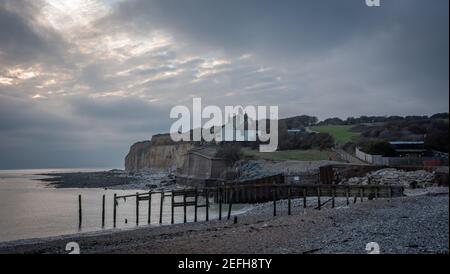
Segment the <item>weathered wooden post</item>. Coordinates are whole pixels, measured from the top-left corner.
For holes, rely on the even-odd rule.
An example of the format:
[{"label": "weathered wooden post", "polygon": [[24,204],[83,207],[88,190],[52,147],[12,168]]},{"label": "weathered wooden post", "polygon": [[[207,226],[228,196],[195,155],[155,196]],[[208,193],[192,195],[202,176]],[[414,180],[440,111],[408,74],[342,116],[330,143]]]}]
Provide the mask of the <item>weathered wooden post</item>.
[{"label": "weathered wooden post", "polygon": [[374,189],[375,193],[375,199],[378,199],[379,193],[379,189],[377,185]]},{"label": "weathered wooden post", "polygon": [[137,191],[136,196],[136,226],[138,226],[139,222],[139,194]]},{"label": "weathered wooden post", "polygon": [[350,188],[348,185],[346,188],[346,204],[348,207],[349,203],[349,196],[350,192],[349,194]]},{"label": "weathered wooden post", "polygon": [[277,213],[276,208],[276,185],[273,185],[272,189],[273,203],[273,216],[276,216]]},{"label": "weathered wooden post", "polygon": [[116,198],[117,194],[115,193],[114,192],[113,201],[113,227],[115,228],[116,226],[117,206]]},{"label": "weathered wooden post", "polygon": [[162,224],[163,218],[163,211],[164,195],[165,195],[163,190],[162,192],[161,190],[160,203],[160,211],[159,220],[159,224]]},{"label": "weathered wooden post", "polygon": [[206,193],[206,213],[205,220],[208,221],[209,221],[209,191],[207,188],[205,195]]},{"label": "weathered wooden post", "polygon": [[233,188],[230,188],[229,201],[228,215],[227,217],[228,221],[231,217],[231,213],[233,200]]},{"label": "weathered wooden post", "polygon": [[321,190],[319,185],[317,188],[318,201],[317,199],[318,203],[318,210],[321,210]]},{"label": "weathered wooden post", "polygon": [[289,186],[288,189],[288,215],[291,215],[291,186]]},{"label": "weathered wooden post", "polygon": [[307,187],[304,187],[303,196],[303,207],[306,208],[307,206]]},{"label": "weathered wooden post", "polygon": [[81,194],[79,194],[78,197],[79,213],[79,229],[81,229],[82,225],[82,203]]},{"label": "weathered wooden post", "polygon": [[175,198],[174,191],[172,191],[171,204],[171,224],[174,224],[174,206]]},{"label": "weathered wooden post", "polygon": [[194,222],[197,222],[197,218],[198,202],[198,191],[199,190],[195,189],[195,201],[194,216]]},{"label": "weathered wooden post", "polygon": [[362,186],[360,189],[360,201],[363,202],[364,189]]},{"label": "weathered wooden post", "polygon": [[218,192],[218,196],[219,210],[219,220],[222,220],[222,206],[223,192],[222,188],[219,188]]},{"label": "weathered wooden post", "polygon": [[332,208],[335,208],[335,200],[336,192],[336,188],[333,184],[332,189]]},{"label": "weathered wooden post", "polygon": [[152,191],[149,191],[148,196],[149,194],[148,203],[148,224],[151,224],[151,201]]},{"label": "weathered wooden post", "polygon": [[102,199],[102,228],[104,228],[105,224],[105,194],[103,194]]},{"label": "weathered wooden post", "polygon": [[183,207],[184,219],[184,223],[188,222],[187,221],[187,210],[186,201],[187,203],[186,196],[186,191],[184,191],[183,196]]},{"label": "weathered wooden post", "polygon": [[389,199],[393,198],[392,197],[392,188],[393,187],[389,186],[388,193]]}]

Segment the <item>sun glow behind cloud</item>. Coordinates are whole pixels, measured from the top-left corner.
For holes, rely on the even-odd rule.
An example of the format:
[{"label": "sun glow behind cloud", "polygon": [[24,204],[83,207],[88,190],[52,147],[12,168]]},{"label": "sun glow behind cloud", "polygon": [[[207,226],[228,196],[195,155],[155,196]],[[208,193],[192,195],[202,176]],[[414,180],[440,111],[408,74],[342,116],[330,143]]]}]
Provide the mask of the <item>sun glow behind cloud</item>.
[{"label": "sun glow behind cloud", "polygon": [[[182,98],[178,94],[188,86],[192,89],[205,89],[207,84],[217,86],[208,93],[222,95],[220,85],[226,84],[236,68],[246,63],[253,72],[261,66],[253,64],[254,54],[246,52],[232,58],[219,51],[192,51],[193,47],[189,42],[177,40],[167,29],[156,28],[148,25],[112,25],[101,21],[114,14],[116,5],[123,0],[104,1],[96,0],[41,0],[40,12],[36,14],[35,22],[53,30],[61,36],[66,44],[66,59],[72,64],[63,68],[44,64],[35,65],[33,69],[17,66],[14,73],[0,73],[0,85],[9,86],[20,84],[24,87],[30,84],[31,88],[25,94],[46,94],[38,99],[76,95],[85,95],[92,98],[117,97],[134,97],[156,102],[169,103]],[[236,93],[238,87],[231,88],[227,86],[226,89]],[[243,80],[242,89],[248,85]],[[269,76],[275,84],[275,76]]]},{"label": "sun glow behind cloud", "polygon": [[43,20],[57,30],[64,31],[68,31],[82,27],[89,27],[94,21],[111,13],[112,12],[112,8],[102,2],[95,0],[45,0],[44,6],[42,9]]}]

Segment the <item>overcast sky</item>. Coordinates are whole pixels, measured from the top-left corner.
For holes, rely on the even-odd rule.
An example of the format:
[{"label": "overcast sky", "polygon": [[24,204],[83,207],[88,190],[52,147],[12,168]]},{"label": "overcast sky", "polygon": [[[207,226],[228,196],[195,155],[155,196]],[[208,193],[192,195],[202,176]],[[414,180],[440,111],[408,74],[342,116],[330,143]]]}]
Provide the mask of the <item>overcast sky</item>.
[{"label": "overcast sky", "polygon": [[132,1],[110,0],[31,0],[0,0],[0,168],[83,167],[123,167],[123,159],[133,142],[150,138],[152,134],[168,131],[170,126],[169,111],[175,104],[191,105],[193,97],[202,97],[204,104],[227,105],[279,105],[280,117],[308,114],[321,118],[367,115],[418,115],[448,112],[449,84],[448,0],[381,0],[381,7],[367,7],[364,0],[304,0],[282,1],[248,0],[138,0]]}]

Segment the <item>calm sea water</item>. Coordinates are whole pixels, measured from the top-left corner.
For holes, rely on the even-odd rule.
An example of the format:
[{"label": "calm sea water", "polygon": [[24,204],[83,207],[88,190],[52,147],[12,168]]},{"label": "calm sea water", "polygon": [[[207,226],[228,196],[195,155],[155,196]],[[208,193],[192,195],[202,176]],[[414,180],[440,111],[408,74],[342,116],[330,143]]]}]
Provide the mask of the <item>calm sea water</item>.
[{"label": "calm sea water", "polygon": [[[45,176],[35,174],[46,173],[89,171],[99,171],[100,169],[35,169],[31,170],[0,170],[0,242],[23,239],[36,238],[102,230],[101,223],[102,194],[106,194],[106,216],[105,229],[113,228],[112,213],[114,192],[118,195],[133,194],[149,190],[106,190],[101,188],[79,189],[81,188],[59,189],[49,187],[47,183],[36,180]],[[117,229],[136,227],[135,211],[136,205],[134,197],[125,200],[121,199],[117,209]],[[152,199],[151,225],[159,225],[159,195],[155,194]],[[140,201],[140,225],[147,225],[148,201]],[[165,198],[163,212],[163,224],[170,224],[170,198]],[[82,194],[83,221],[81,231],[78,227],[78,194]],[[175,222],[183,222],[183,209],[178,207],[175,211]],[[218,210],[217,205],[211,204],[209,216],[213,219],[218,217]],[[233,205],[233,214],[247,210],[249,205]],[[199,208],[198,213],[199,220],[205,220],[205,208]],[[194,210],[191,206],[188,210],[188,221],[193,221]]]}]

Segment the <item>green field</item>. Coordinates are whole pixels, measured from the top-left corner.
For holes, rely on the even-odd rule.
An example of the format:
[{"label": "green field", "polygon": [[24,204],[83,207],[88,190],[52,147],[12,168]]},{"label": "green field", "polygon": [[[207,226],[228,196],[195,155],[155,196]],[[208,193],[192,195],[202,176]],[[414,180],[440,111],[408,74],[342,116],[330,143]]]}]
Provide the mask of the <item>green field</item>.
[{"label": "green field", "polygon": [[354,127],[351,125],[327,125],[325,126],[320,126],[312,127],[311,129],[318,132],[323,133],[327,133],[333,136],[334,139],[337,144],[342,145],[357,138],[360,134],[356,132],[352,132],[351,133],[350,128]]},{"label": "green field", "polygon": [[288,160],[309,161],[328,160],[330,156],[330,151],[310,150],[293,150],[279,151],[263,153],[256,150],[251,150],[247,148],[243,148],[242,153],[247,157],[271,160]]}]

